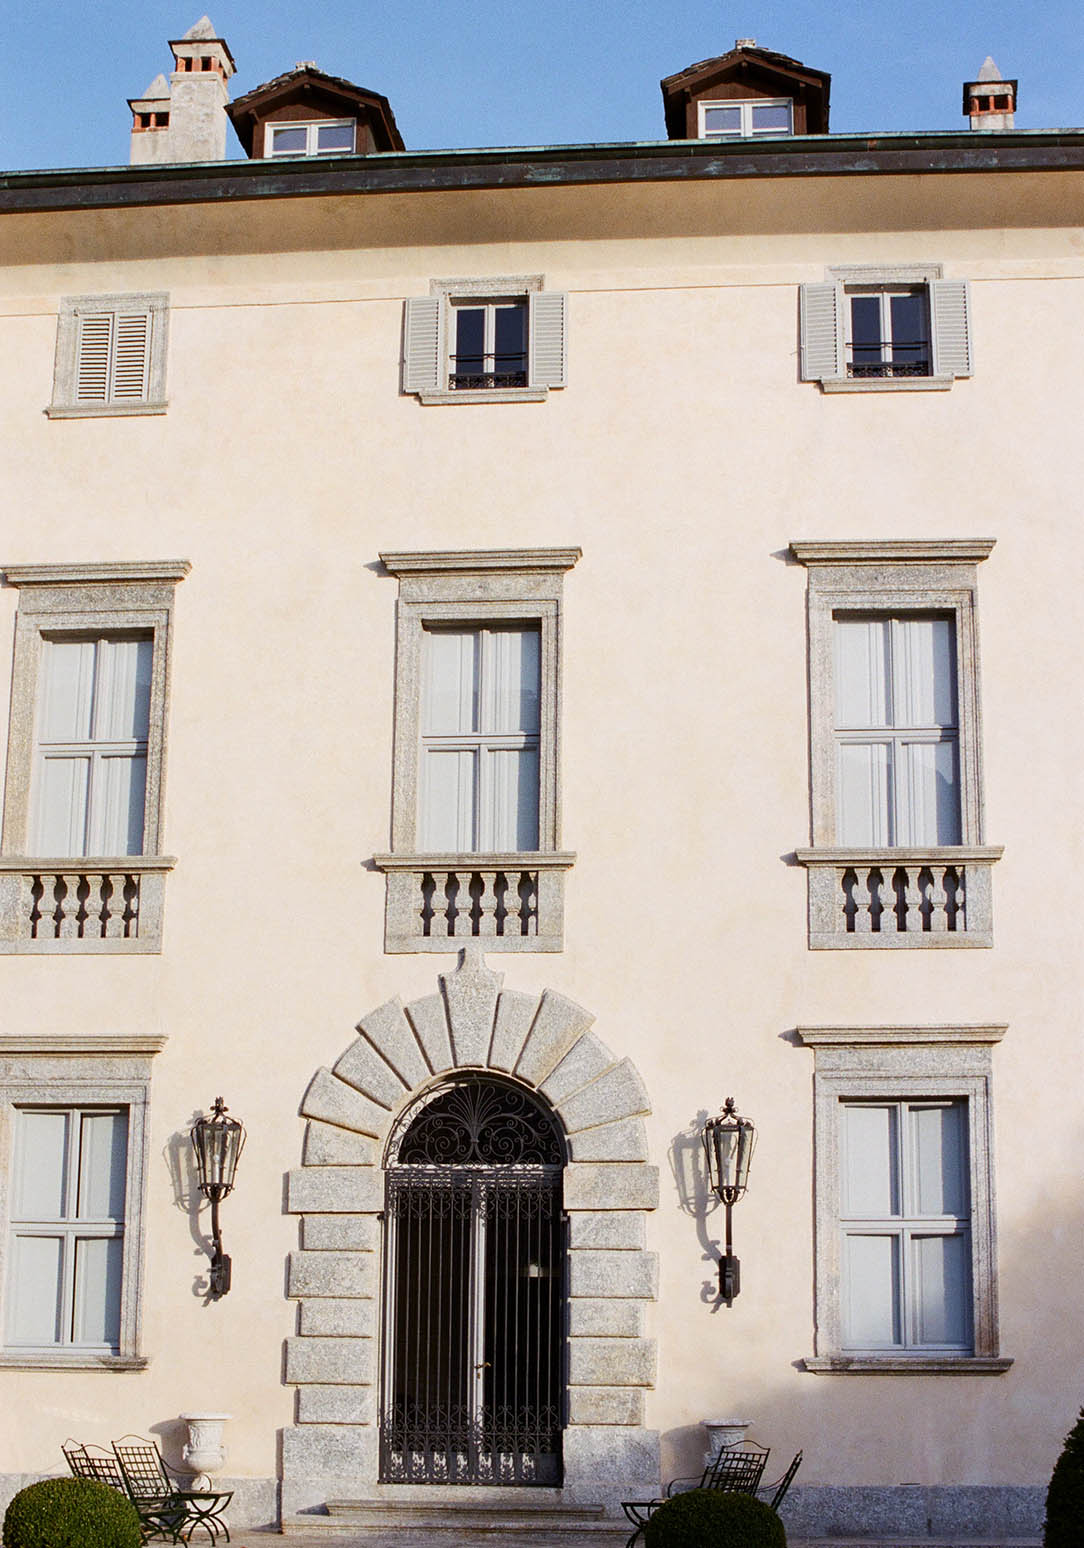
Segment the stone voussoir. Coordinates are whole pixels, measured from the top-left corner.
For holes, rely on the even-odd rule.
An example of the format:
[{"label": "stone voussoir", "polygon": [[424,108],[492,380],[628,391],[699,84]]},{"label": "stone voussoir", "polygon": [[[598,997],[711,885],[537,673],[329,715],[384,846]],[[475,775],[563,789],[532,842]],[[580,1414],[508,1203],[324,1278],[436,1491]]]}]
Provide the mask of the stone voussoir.
[{"label": "stone voussoir", "polygon": [[582,1130],[568,1137],[571,1160],[578,1162],[600,1161],[609,1162],[646,1162],[649,1155],[646,1128],[641,1117],[633,1117]]},{"label": "stone voussoir", "polygon": [[629,1117],[643,1115],[651,1110],[645,1086],[631,1062],[626,1059],[593,1079],[590,1083],[557,1104],[560,1115],[569,1133]]},{"label": "stone voussoir", "polygon": [[615,1055],[592,1031],[581,1036],[541,1085],[540,1090],[558,1108],[564,1100],[594,1080],[617,1063]]},{"label": "stone voussoir", "polygon": [[594,1017],[574,1002],[550,990],[543,993],[539,1007],[513,1072],[530,1085],[538,1088],[574,1044],[593,1025]]},{"label": "stone voussoir", "polygon": [[344,1129],[375,1137],[383,1133],[388,1123],[387,1103],[378,1102],[351,1081],[325,1068],[321,1068],[316,1072],[303,1099],[300,1110],[303,1117],[322,1121]]},{"label": "stone voussoir", "polygon": [[413,1027],[408,1019],[401,1001],[395,998],[363,1017],[358,1026],[358,1031],[389,1065],[399,1078],[405,1090],[413,1090],[425,1083],[432,1074]]}]

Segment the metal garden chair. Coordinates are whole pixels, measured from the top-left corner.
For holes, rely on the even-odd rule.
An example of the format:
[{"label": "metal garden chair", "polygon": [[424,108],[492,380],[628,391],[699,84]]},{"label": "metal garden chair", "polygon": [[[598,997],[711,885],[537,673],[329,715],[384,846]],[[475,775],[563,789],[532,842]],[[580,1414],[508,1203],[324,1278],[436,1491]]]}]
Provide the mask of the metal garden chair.
[{"label": "metal garden chair", "polygon": [[663,1497],[648,1501],[622,1502],[622,1509],[634,1529],[627,1541],[626,1548],[633,1548],[654,1512],[676,1494],[695,1488],[744,1493],[755,1496],[771,1449],[746,1442],[737,1447],[723,1448],[701,1474],[671,1480]]},{"label": "metal garden chair", "polygon": [[771,1499],[766,1501],[772,1510],[777,1512],[802,1462],[803,1452],[799,1449],[784,1474],[777,1480],[772,1483],[761,1486],[760,1492],[766,1494],[773,1490]]},{"label": "metal garden chair", "polygon": [[127,1497],[128,1493],[121,1471],[113,1453],[104,1448],[82,1443],[69,1439],[63,1443],[62,1450],[73,1476],[90,1478],[108,1485]]},{"label": "metal garden chair", "polygon": [[145,1542],[151,1535],[167,1536],[172,1543],[189,1542],[196,1528],[204,1529],[213,1543],[220,1535],[229,1543],[229,1533],[223,1514],[232,1497],[233,1491],[203,1490],[177,1487],[191,1476],[173,1474],[164,1462],[157,1445],[137,1436],[127,1436],[113,1443],[113,1451],[128,1494],[139,1514]]}]

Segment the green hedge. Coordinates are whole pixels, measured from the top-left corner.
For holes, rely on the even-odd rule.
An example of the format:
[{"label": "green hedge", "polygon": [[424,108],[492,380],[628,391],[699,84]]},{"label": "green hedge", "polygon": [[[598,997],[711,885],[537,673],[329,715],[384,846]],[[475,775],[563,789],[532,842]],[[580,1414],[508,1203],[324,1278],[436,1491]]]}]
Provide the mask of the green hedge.
[{"label": "green hedge", "polygon": [[647,1548],[786,1548],[786,1534],[780,1518],[766,1505],[750,1495],[712,1490],[697,1489],[675,1496],[654,1512],[646,1526],[644,1540]]},{"label": "green hedge", "polygon": [[1084,1408],[1065,1441],[1064,1448],[1055,1465],[1048,1488],[1043,1542],[1046,1548],[1084,1548]]},{"label": "green hedge", "polygon": [[2,1537],[3,1548],[140,1548],[141,1538],[139,1518],[132,1503],[111,1487],[91,1479],[59,1478],[40,1481],[20,1491],[11,1501],[4,1518]]}]

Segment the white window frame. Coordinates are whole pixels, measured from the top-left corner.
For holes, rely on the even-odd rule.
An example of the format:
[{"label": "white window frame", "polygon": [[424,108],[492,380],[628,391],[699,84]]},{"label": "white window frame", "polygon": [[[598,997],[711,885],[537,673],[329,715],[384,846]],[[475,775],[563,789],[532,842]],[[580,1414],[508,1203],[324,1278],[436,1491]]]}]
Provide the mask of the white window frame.
[{"label": "white window frame", "polygon": [[[151,1059],[166,1043],[164,1035],[58,1034],[30,1039],[24,1034],[0,1034],[0,1181],[0,1300],[0,1368],[141,1370],[149,1363],[141,1348],[144,1241],[150,1133],[148,1123]],[[11,1161],[16,1137],[18,1109],[65,1111],[120,1108],[127,1110],[128,1126],[125,1211],[122,1230],[123,1260],[118,1349],[70,1343],[29,1346],[8,1343],[14,1170]],[[59,1225],[52,1223],[50,1233],[59,1235]]]},{"label": "white window frame", "polygon": [[[797,1028],[798,1041],[814,1050],[815,1354],[803,1361],[806,1370],[819,1373],[884,1374],[999,1374],[1011,1367],[1012,1359],[999,1354],[994,1158],[992,1115],[992,1049],[1006,1033],[1005,1025],[959,1025]],[[966,1101],[967,1109],[972,1348],[968,1353],[936,1346],[864,1351],[843,1348],[842,1280],[841,1159],[842,1105],[851,1102],[919,1102]]]},{"label": "white window frame", "polygon": [[[546,401],[550,391],[567,385],[567,294],[546,287],[543,274],[472,278],[431,280],[428,297],[406,297],[404,315],[402,390],[427,405]],[[450,388],[455,345],[455,310],[458,305],[493,306],[522,301],[527,309],[527,385],[520,387]]]},{"label": "white window frame", "polygon": [[[796,858],[810,873],[809,918],[811,948],[878,947],[988,947],[993,944],[989,868],[1003,850],[985,843],[982,768],[982,735],[977,608],[977,566],[992,553],[993,539],[947,540],[793,541],[789,551],[808,571],[807,603],[812,847],[796,849]],[[885,617],[937,614],[954,620],[958,708],[957,727],[961,844],[952,846],[842,847],[837,838],[837,739],[835,721],[835,674],[834,621],[839,613]],[[920,865],[939,861],[967,867],[967,928],[944,933],[839,933],[838,875],[853,865]]]},{"label": "white window frame", "polygon": [[[944,277],[941,263],[833,266],[825,269],[823,282],[802,284],[799,292],[800,368],[801,380],[818,382],[825,393],[950,390],[956,379],[973,375],[972,310],[969,282]],[[849,374],[852,327],[850,300],[855,295],[882,294],[885,298],[904,293],[925,295],[930,353],[930,374],[918,376],[853,376]]]},{"label": "white window frame", "polygon": [[[713,140],[733,140],[749,138],[762,139],[774,139],[793,135],[793,99],[786,97],[774,98],[737,98],[702,100],[698,102],[698,138]],[[740,129],[736,132],[711,131],[706,126],[707,109],[738,108],[741,112]],[[753,127],[753,109],[757,107],[785,107],[788,112],[788,124],[784,129],[758,129]]]},{"label": "white window frame", "polygon": [[[579,548],[419,553],[384,552],[379,556],[388,572],[399,579],[395,671],[395,721],[392,794],[391,853],[375,856],[375,865],[389,875],[385,951],[452,950],[448,943],[424,938],[405,922],[396,900],[396,876],[442,868],[498,866],[501,861],[545,871],[553,895],[554,925],[535,936],[486,938],[486,950],[562,950],[560,883],[575,857],[559,850],[560,650],[563,576],[580,558]],[[485,628],[503,623],[533,626],[540,630],[539,839],[537,851],[499,855],[473,851],[436,856],[419,850],[421,723],[424,631],[429,627]]]},{"label": "white window frame", "polygon": [[[166,413],[168,405],[166,397],[166,367],[168,342],[169,294],[156,292],[152,293],[66,297],[59,304],[52,404],[45,410],[50,418],[113,417]],[[91,319],[111,318],[106,382],[114,383],[117,319],[135,316],[146,318],[147,337],[141,393],[118,396],[108,387],[104,398],[80,397],[80,352],[83,326]]]},{"label": "white window frame", "polygon": [[[344,118],[334,119],[320,118],[294,121],[273,121],[265,124],[265,157],[269,159],[285,159],[293,157],[319,157],[353,154],[357,143],[357,118]],[[329,150],[318,149],[319,129],[328,127],[351,127],[354,132],[353,143],[348,151],[337,147]],[[306,146],[304,150],[275,151],[274,140],[277,130],[306,130]]]},{"label": "white window frame", "polygon": [[[188,561],[153,561],[141,564],[32,565],[8,566],[3,572],[8,584],[19,588],[19,604],[15,620],[11,707],[0,854],[0,952],[145,952],[161,950],[161,907],[165,875],[176,861],[161,850],[170,665],[176,585],[189,571]],[[37,854],[35,826],[39,762],[38,720],[41,700],[43,647],[46,638],[132,636],[145,635],[153,639],[142,855],[121,857],[43,856]],[[82,874],[89,870],[108,870],[105,860],[119,861],[114,870],[141,877],[139,935],[116,939],[37,939],[26,934],[26,885],[41,872]]]}]

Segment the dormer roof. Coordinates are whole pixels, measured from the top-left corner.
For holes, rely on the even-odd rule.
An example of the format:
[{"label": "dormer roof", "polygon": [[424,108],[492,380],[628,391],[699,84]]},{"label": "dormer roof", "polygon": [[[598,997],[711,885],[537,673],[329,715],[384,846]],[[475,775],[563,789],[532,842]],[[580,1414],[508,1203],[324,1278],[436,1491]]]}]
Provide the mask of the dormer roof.
[{"label": "dormer roof", "polygon": [[828,133],[830,74],[812,68],[784,54],[763,48],[748,40],[741,40],[733,49],[722,55],[696,63],[661,81],[668,138],[673,139],[696,138],[695,109],[699,101],[715,98],[734,100],[746,96],[790,99],[795,104],[794,133]]},{"label": "dormer roof", "polygon": [[246,154],[258,157],[263,156],[263,134],[257,132],[269,119],[281,119],[284,111],[297,110],[301,117],[327,116],[356,118],[361,126],[368,127],[368,149],[380,151],[400,151],[405,148],[387,98],[342,78],[325,73],[306,60],[283,74],[235,99],[226,110]]}]

